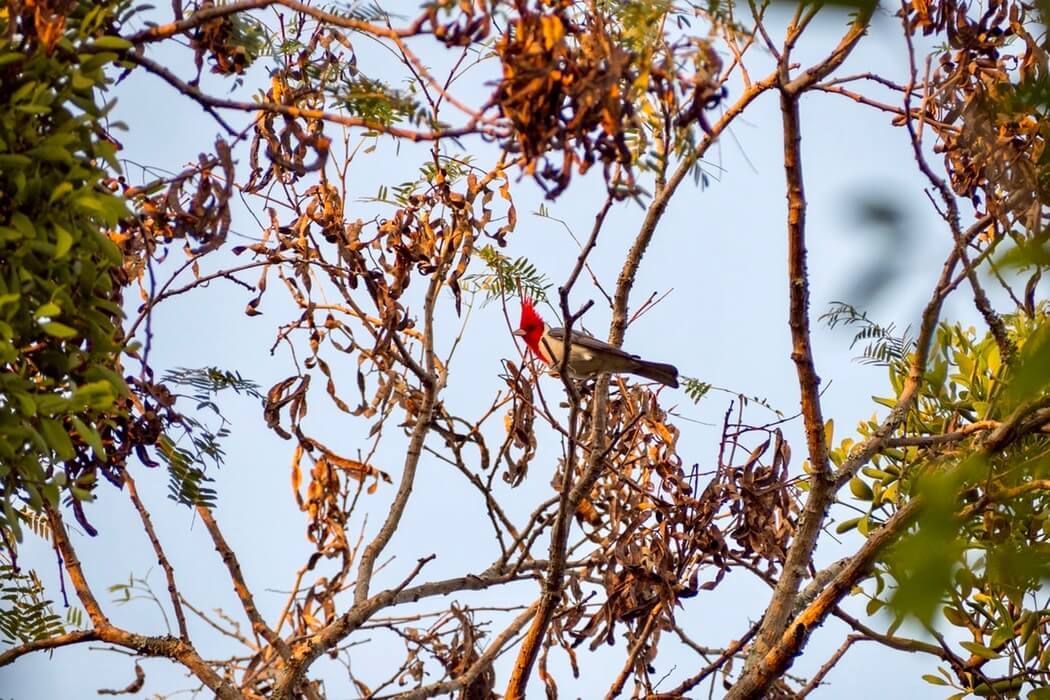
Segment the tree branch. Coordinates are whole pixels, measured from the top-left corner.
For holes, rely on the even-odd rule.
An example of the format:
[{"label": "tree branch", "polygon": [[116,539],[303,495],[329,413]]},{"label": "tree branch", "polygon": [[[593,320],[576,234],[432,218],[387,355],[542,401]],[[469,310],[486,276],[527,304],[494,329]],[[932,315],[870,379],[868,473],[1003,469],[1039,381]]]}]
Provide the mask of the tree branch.
[{"label": "tree branch", "polygon": [[421,16],[406,29],[398,30],[370,23],[347,16],[327,12],[317,7],[293,0],[235,0],[235,1],[198,10],[189,16],[170,23],[154,26],[126,37],[129,42],[136,45],[160,41],[197,28],[212,20],[257,9],[278,5],[306,15],[326,24],[346,29],[350,29],[378,37],[392,38],[404,38],[419,34],[426,15]]},{"label": "tree branch", "polygon": [[667,693],[651,694],[645,700],[677,700],[704,680],[737,654],[745,647],[758,631],[761,621],[752,626],[741,638],[728,644],[718,657],[695,675],[687,679],[674,689]]},{"label": "tree branch", "polygon": [[64,646],[68,646],[90,641],[97,641],[101,638],[95,630],[78,630],[52,637],[34,640],[19,645],[0,653],[0,667],[9,665],[22,656],[35,651],[56,649]]},{"label": "tree branch", "polygon": [[496,657],[502,652],[504,647],[525,625],[535,614],[541,602],[537,601],[518,616],[492,642],[488,647],[471,665],[466,671],[456,678],[426,686],[407,692],[387,697],[399,700],[421,700],[443,694],[450,694],[460,689],[468,687],[476,680],[478,676],[491,666]]},{"label": "tree branch", "polygon": [[853,644],[866,638],[860,635],[849,635],[842,644],[802,689],[797,694],[797,698],[804,698],[819,686],[823,680],[827,675],[841,659]]},{"label": "tree branch", "polygon": [[628,677],[637,662],[638,657],[648,642],[657,621],[662,611],[662,604],[657,603],[649,613],[644,624],[639,631],[636,639],[629,650],[623,666],[606,695],[604,700],[613,700],[620,695]]},{"label": "tree branch", "polygon": [[50,524],[54,544],[60,555],[72,585],[93,624],[98,640],[124,647],[143,655],[165,657],[182,665],[215,693],[220,700],[244,700],[242,694],[215,672],[199,655],[191,644],[171,636],[153,637],[132,633],[115,626],[109,621],[99,605],[85,577],[78,557],[65,529],[61,515],[54,507],[45,504],[44,508]]},{"label": "tree branch", "polygon": [[[127,50],[123,55],[123,59],[141,66],[162,79],[182,94],[194,100],[214,116],[214,109],[224,109],[249,113],[266,112],[282,115],[292,119],[316,120],[352,128],[358,128],[385,134],[412,142],[431,141],[460,137],[470,134],[489,131],[472,120],[462,127],[423,132],[400,128],[369,120],[316,109],[299,107],[272,102],[248,102],[211,96],[182,80],[162,65],[142,55]],[[228,131],[237,132],[223,122]]]},{"label": "tree branch", "polygon": [[801,131],[798,96],[782,89],[781,101],[788,208],[787,218],[788,228],[789,323],[792,340],[792,357],[798,377],[801,408],[810,463],[812,467],[808,497],[785,558],[780,577],[775,587],[765,616],[750,652],[745,668],[764,656],[783,631],[795,606],[795,599],[812,558],[824,519],[833,500],[834,490],[826,443],[819,388],[820,380],[816,372],[811,341],[808,312],[809,300],[809,282],[805,236],[805,212],[806,204],[801,159]]},{"label": "tree branch", "polygon": [[[743,673],[726,697],[748,699],[761,697],[770,684],[784,673],[805,646],[812,631],[821,625],[829,614],[835,611],[839,603],[870,571],[880,553],[897,540],[904,531],[914,523],[925,506],[926,500],[922,495],[916,495],[868,537],[856,554],[852,556],[833,579],[801,613],[788,626],[778,640],[764,656]],[[1041,412],[1050,404],[1050,396],[1043,396],[1016,409],[1009,418],[987,436],[981,445],[981,454],[990,455],[1005,449],[1008,445],[1024,436],[1027,430],[1037,429],[1043,424]],[[963,508],[957,517],[963,519],[973,516],[983,504],[978,503]],[[1028,482],[1035,485],[1032,490],[1041,486],[1039,482]]]},{"label": "tree branch", "polygon": [[[579,481],[573,486],[577,454],[579,403],[568,368],[569,352],[563,354],[560,370],[567,393],[571,400],[568,422],[565,469],[549,547],[549,565],[537,611],[519,650],[505,695],[508,700],[519,700],[525,697],[525,690],[545,635],[562,596],[568,538],[577,507],[584,496],[588,494],[601,472],[603,447],[607,440],[605,433],[609,378],[607,374],[599,377],[594,388],[589,441],[589,451]],[[613,200],[611,192],[597,214],[587,243],[582,247],[576,263],[566,282],[559,291],[566,335],[565,344],[571,344],[571,326],[583,311],[572,314],[569,309],[569,294],[595,245]]]},{"label": "tree branch", "polygon": [[296,648],[274,691],[273,700],[284,700],[291,696],[309,665],[321,655],[351,633],[378,610],[391,604],[428,559],[422,560],[414,571],[398,586],[371,597],[369,591],[376,561],[391,539],[399,526],[413,489],[417,469],[425,440],[433,424],[434,407],[447,375],[443,368],[439,373],[434,350],[434,308],[445,280],[445,273],[453,258],[460,239],[450,239],[442,250],[440,262],[432,275],[424,300],[424,329],[423,350],[427,380],[421,380],[423,399],[416,415],[403,465],[401,481],[387,517],[375,537],[365,548],[358,567],[352,608]]},{"label": "tree branch", "polygon": [[[910,72],[910,81],[904,93],[905,123],[912,147],[914,159],[920,170],[938,193],[946,208],[943,217],[948,225],[973,294],[975,306],[984,319],[994,338],[1004,361],[1013,355],[1015,348],[1009,337],[1003,320],[993,308],[977,276],[976,271],[967,254],[960,221],[960,213],[955,196],[944,179],[934,172],[924,155],[921,140],[915,128],[911,105],[912,92],[917,80],[915,57],[910,28],[905,17],[902,22],[908,53]],[[925,119],[924,109],[919,109],[920,122]],[[923,82],[929,88],[928,79]]]},{"label": "tree branch", "polygon": [[269,643],[286,662],[291,656],[291,651],[286,643],[266,623],[254,602],[254,598],[244,579],[237,557],[225,539],[210,509],[198,505],[196,511],[207,529],[215,547],[227,569],[236,594],[249,621],[254,632]]},{"label": "tree branch", "polygon": [[744,699],[754,699],[761,698],[770,684],[784,673],[804,646],[813,630],[819,627],[839,602],[868,572],[882,550],[896,540],[902,532],[914,522],[923,504],[922,497],[916,497],[898,511],[880,528],[872,533],[843,569],[816,598],[787,627],[765,655],[753,663],[750,669],[746,670],[730,690],[725,698]]},{"label": "tree branch", "polygon": [[166,556],[153,526],[151,516],[139,497],[135,482],[129,470],[125,469],[123,476],[131,500],[139,515],[152,546],[158,562],[165,574],[167,582],[167,588],[179,629],[180,638],[186,642],[190,641],[185,618],[174,576],[173,568]]}]

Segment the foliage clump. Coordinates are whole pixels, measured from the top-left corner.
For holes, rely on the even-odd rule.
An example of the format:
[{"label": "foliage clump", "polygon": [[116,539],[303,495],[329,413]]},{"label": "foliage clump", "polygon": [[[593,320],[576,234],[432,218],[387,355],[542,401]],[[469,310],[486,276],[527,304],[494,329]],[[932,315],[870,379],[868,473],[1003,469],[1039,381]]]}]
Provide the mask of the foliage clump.
[{"label": "foliage clump", "polygon": [[118,173],[117,143],[100,127],[112,105],[99,102],[99,92],[109,81],[105,72],[129,43],[111,34],[120,21],[123,4],[54,3],[9,3],[0,13],[0,436],[1,534],[9,547],[20,535],[18,502],[25,503],[32,512],[57,503],[67,493],[82,524],[90,530],[80,503],[90,499],[98,475],[119,481],[119,453],[126,434],[126,387],[121,377],[119,357],[123,342],[122,321],[121,252],[111,239],[128,211],[112,173]]}]

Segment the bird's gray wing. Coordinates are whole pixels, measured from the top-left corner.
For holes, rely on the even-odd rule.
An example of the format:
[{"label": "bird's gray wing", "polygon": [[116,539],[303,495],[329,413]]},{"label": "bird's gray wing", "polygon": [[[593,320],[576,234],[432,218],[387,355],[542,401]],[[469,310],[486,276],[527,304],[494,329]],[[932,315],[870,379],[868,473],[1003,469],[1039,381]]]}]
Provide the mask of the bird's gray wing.
[{"label": "bird's gray wing", "polygon": [[[637,359],[638,356],[624,351],[610,344],[600,340],[580,330],[572,330],[572,342],[580,346],[596,351],[618,355],[627,358]],[[565,332],[563,328],[549,328],[548,333],[553,339],[564,342]]]}]

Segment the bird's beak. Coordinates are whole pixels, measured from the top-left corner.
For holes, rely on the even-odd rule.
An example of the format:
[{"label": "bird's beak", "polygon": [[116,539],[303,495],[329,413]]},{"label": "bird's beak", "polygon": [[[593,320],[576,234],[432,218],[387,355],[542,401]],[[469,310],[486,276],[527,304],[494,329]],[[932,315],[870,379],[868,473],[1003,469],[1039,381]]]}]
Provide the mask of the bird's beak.
[{"label": "bird's beak", "polygon": [[513,331],[512,335],[519,337],[523,337],[527,334],[526,333],[523,329],[520,329]]}]

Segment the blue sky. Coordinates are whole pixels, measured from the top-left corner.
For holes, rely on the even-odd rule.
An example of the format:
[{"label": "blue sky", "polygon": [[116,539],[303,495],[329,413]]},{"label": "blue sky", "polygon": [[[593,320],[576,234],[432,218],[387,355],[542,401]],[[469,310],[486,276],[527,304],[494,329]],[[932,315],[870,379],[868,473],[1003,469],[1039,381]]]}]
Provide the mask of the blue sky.
[{"label": "blue sky", "polygon": [[[669,296],[629,329],[624,347],[649,358],[676,363],[683,374],[766,400],[789,414],[798,409],[797,387],[788,331],[783,178],[779,104],[769,93],[707,155],[708,188],[684,185],[669,207],[637,276],[635,304],[655,292]],[[814,321],[833,299],[858,303],[880,321],[912,324],[931,289],[951,239],[926,200],[904,131],[890,126],[890,117],[837,96],[810,94],[801,102],[815,356],[824,385],[824,413],[835,419],[837,439],[875,411],[870,395],[887,393],[885,370],[856,364],[847,332],[828,330]],[[226,466],[213,473],[220,496],[217,514],[265,613],[273,618],[294,573],[308,552],[303,521],[288,487],[291,446],[263,428],[258,402],[235,397],[223,406],[232,422]],[[154,364],[159,368],[213,365],[237,370],[266,388],[294,372],[286,351],[269,352],[275,328],[289,310],[278,289],[267,295],[259,318],[244,317],[245,290],[218,282],[205,291],[162,305],[155,316]],[[426,579],[481,570],[497,554],[483,529],[480,504],[448,468],[425,459],[403,528],[390,546],[396,559],[377,577],[378,584],[401,579],[420,556],[433,552],[439,557],[423,571]],[[217,127],[197,106],[140,71],[115,88],[119,117],[132,128],[121,137],[129,160],[175,170],[213,143]],[[234,616],[239,609],[217,555],[192,512],[165,499],[167,475],[135,466],[136,478],[187,597],[205,610],[221,607]],[[68,649],[30,656],[0,671],[0,696],[27,699],[94,697],[95,689],[124,687],[134,676],[129,658],[111,653]],[[127,497],[104,483],[89,513],[101,535],[75,538],[89,578],[98,593],[134,572],[163,593],[163,578]],[[445,398],[451,409],[475,414],[501,388],[500,361],[517,355],[498,306],[475,307],[451,369],[453,378]],[[862,643],[852,649],[815,697],[918,697],[932,694],[919,675],[932,669],[923,659]],[[719,588],[689,601],[677,619],[701,643],[719,647],[744,632],[769,599],[765,586],[741,571]],[[558,284],[574,264],[578,247],[558,223],[533,215],[542,200],[533,184],[525,178],[513,184],[520,222],[505,253],[527,257]],[[713,393],[696,407],[680,392],[663,392],[662,400],[696,423],[681,420],[680,453],[687,464],[711,465],[718,449],[718,423],[731,397]],[[350,171],[350,187],[355,198],[373,195],[380,183],[394,184],[414,177],[426,150],[385,140]],[[905,82],[907,65],[896,19],[882,14],[839,74],[873,70]],[[643,214],[636,204],[620,203],[614,210],[590,263],[605,286],[611,287]],[[598,173],[576,178],[569,192],[547,208],[583,237],[603,197]],[[311,402],[310,425],[320,439],[353,454],[370,427],[335,411],[318,392]],[[557,444],[543,445],[524,486],[497,494],[520,519],[551,494],[549,479]],[[584,679],[561,684],[567,696],[592,697],[622,661],[623,646],[581,658]],[[796,59],[807,64],[834,46],[845,27],[845,16],[828,9],[806,34]],[[163,620],[152,603],[105,606],[115,622],[137,631],[164,633]],[[865,200],[891,201],[904,215],[901,241],[863,222],[858,213]],[[815,637],[792,672],[811,674],[841,642],[844,628],[832,620]],[[176,668],[161,660],[147,660],[147,694],[192,687]],[[58,575],[50,549],[29,535],[21,556],[53,588]],[[358,673],[403,652],[400,643],[378,637],[353,656]],[[858,297],[858,281],[890,257],[895,275],[877,297]],[[366,534],[374,532],[395,490],[387,485],[368,499]],[[359,63],[364,72],[388,70],[389,55],[361,39]],[[658,668],[675,670],[673,682],[697,669],[695,657],[669,653],[658,658]],[[401,442],[393,438],[382,446],[375,463],[397,479]],[[818,562],[827,562],[858,546],[855,532],[838,545],[828,539],[818,551]],[[349,697],[350,687],[336,665],[324,672],[331,698]],[[224,647],[199,624],[191,626],[204,655],[222,655]],[[785,429],[794,450],[792,468],[797,474],[805,453],[799,422]],[[590,330],[604,336],[609,313],[599,302],[584,320]],[[504,604],[510,594],[493,592],[461,598],[474,604]],[[255,222],[241,210],[233,223],[236,233],[257,236]],[[947,303],[946,318],[970,317],[963,297]],[[495,156],[490,146],[470,141],[469,148],[481,163]],[[575,290],[575,303],[601,298],[582,280]],[[530,602],[537,586],[530,583],[515,589],[512,602]],[[184,53],[163,51],[153,57],[188,66]],[[448,302],[442,312],[449,322],[445,348],[457,328]],[[349,388],[356,363],[335,370]],[[219,94],[222,84],[208,75],[204,86]],[[489,90],[464,86],[468,100]],[[547,380],[547,395],[560,391],[557,380]],[[247,170],[245,149],[238,150],[242,173]],[[134,183],[141,175],[133,166],[127,173]]]}]

